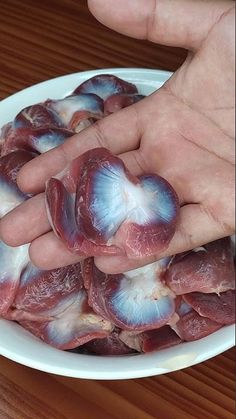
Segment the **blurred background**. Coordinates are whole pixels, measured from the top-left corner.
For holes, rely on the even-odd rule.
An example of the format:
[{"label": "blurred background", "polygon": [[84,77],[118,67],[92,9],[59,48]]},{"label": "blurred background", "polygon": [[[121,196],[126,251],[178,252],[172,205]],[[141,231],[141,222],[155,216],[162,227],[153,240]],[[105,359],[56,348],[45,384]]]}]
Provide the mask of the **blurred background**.
[{"label": "blurred background", "polygon": [[186,55],[186,51],[176,48],[170,48],[126,37],[106,28],[95,20],[88,10],[86,0],[0,0],[0,95],[0,100],[15,92],[33,84],[61,75],[90,69],[116,67],[134,67],[157,68],[173,71],[180,66]]}]

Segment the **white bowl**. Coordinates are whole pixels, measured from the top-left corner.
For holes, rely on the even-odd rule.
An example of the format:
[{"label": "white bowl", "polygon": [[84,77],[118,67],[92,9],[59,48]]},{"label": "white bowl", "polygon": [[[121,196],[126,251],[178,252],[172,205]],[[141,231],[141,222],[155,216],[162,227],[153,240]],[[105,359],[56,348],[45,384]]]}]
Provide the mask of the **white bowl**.
[{"label": "white bowl", "polygon": [[[162,374],[181,369],[199,363],[217,355],[234,346],[235,338],[235,330],[234,325],[225,327],[206,337],[194,342],[184,343],[168,349],[146,354],[118,356],[91,356],[60,351],[47,345],[13,322],[0,320],[0,354],[10,359],[27,366],[47,372],[71,377],[93,379],[118,379],[137,378]],[[83,72],[61,77],[35,85],[11,96],[0,103],[0,127],[12,119],[24,107],[49,98],[60,98],[70,93],[80,83],[96,74],[111,73],[134,83],[138,86],[140,93],[149,94],[159,87],[170,77],[171,73],[156,70],[136,69],[107,69],[105,70]]]}]

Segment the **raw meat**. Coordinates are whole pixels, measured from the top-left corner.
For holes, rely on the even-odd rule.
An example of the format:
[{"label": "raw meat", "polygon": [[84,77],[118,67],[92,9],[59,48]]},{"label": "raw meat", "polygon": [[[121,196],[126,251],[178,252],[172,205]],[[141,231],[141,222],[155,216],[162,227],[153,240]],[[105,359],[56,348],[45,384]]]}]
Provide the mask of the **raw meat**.
[{"label": "raw meat", "polygon": [[[102,319],[94,313],[87,303],[87,294],[83,287],[80,264],[70,266],[51,271],[43,271],[30,264],[28,250],[29,245],[12,248],[0,241],[0,316],[17,321],[34,334],[52,345],[65,349],[77,346],[95,338],[107,336],[113,328],[111,323]],[[0,158],[0,216],[4,215],[29,197],[20,191],[16,183],[16,177],[21,167],[35,156],[26,151],[16,151]]]},{"label": "raw meat", "polygon": [[176,324],[171,326],[178,336],[184,341],[194,341],[209,335],[222,327],[222,325],[208,318],[200,316],[198,313],[192,310],[182,316]]},{"label": "raw meat", "polygon": [[135,94],[115,94],[110,96],[105,100],[104,105],[104,114],[107,115],[118,111],[121,109],[131,105],[138,102],[139,101],[145,97],[143,95]]},{"label": "raw meat", "polygon": [[17,174],[23,165],[32,159],[34,156],[33,154],[25,151],[17,151],[0,158],[0,219],[6,214],[25,200],[28,196],[21,192],[18,187],[16,183]]},{"label": "raw meat", "polygon": [[228,237],[205,245],[201,249],[196,249],[186,254],[182,257],[178,256],[173,261],[166,273],[165,279],[168,286],[178,295],[180,295],[196,291],[204,293],[220,293],[231,289],[235,289],[235,273],[232,244],[231,239]]},{"label": "raw meat", "polygon": [[[0,240],[0,316],[6,314],[14,299],[19,283],[21,271],[27,264],[29,260],[28,253],[28,245],[23,246],[16,248],[9,247]],[[28,197],[20,191],[16,183],[16,177],[21,167],[27,162],[33,158],[33,154],[23,151],[18,151],[0,158],[0,218],[6,214],[25,200]]]},{"label": "raw meat", "polygon": [[50,310],[57,306],[60,302],[61,298],[67,297],[69,295],[80,291],[83,287],[83,281],[81,273],[81,267],[79,263],[77,264],[49,271],[43,271],[31,264],[30,262],[22,272],[21,276],[20,283],[16,297],[14,301],[14,305],[15,309],[33,313],[38,313]]},{"label": "raw meat", "polygon": [[10,122],[6,124],[0,129],[0,156],[1,158],[2,151],[2,147],[5,141],[5,139],[12,127],[12,122]]},{"label": "raw meat", "polygon": [[[47,205],[51,223],[58,236],[62,238],[69,249],[82,255],[86,254],[90,256],[104,254],[111,247],[111,253],[124,253],[131,258],[145,257],[164,250],[168,245],[175,232],[179,211],[179,205],[176,193],[166,180],[156,175],[145,175],[138,178],[129,173],[120,159],[114,156],[106,149],[99,148],[88,151],[74,161],[66,171],[58,175],[58,179],[49,180],[46,190]],[[84,239],[94,245],[86,247]],[[83,241],[83,248],[78,244]],[[67,205],[62,205],[62,199]],[[75,213],[73,217],[74,207],[75,205]],[[77,240],[73,239],[76,234]],[[117,247],[116,251],[112,247]],[[104,246],[103,250],[100,246]]]},{"label": "raw meat", "polygon": [[35,152],[40,154],[48,151],[64,143],[67,138],[71,137],[74,133],[66,129],[56,128],[40,128],[36,129],[32,128],[19,128],[15,129],[10,129],[6,135],[2,148],[2,155],[6,155],[16,150],[25,150]]},{"label": "raw meat", "polygon": [[50,222],[55,233],[66,245],[70,251],[77,253],[82,256],[109,254],[117,254],[120,250],[115,246],[97,245],[86,239],[82,233],[76,222],[75,215],[75,194],[70,194],[59,179],[52,178],[47,184],[46,193],[48,216]]},{"label": "raw meat", "polygon": [[105,100],[110,96],[116,94],[137,94],[138,92],[137,87],[133,84],[123,80],[113,75],[105,74],[100,74],[102,75],[95,76],[84,82],[79,86],[75,89],[74,94],[95,94]]},{"label": "raw meat", "polygon": [[[156,175],[146,175],[138,178],[129,173],[120,159],[103,148],[89,151],[74,161],[60,174],[48,182],[46,190],[49,219],[56,235],[74,252],[87,258],[82,264],[77,264],[45,272],[33,266],[29,259],[28,245],[12,248],[0,241],[0,316],[15,321],[50,345],[60,349],[104,355],[122,355],[163,349],[182,342],[199,339],[234,321],[235,303],[235,286],[233,254],[230,238],[226,238],[182,254],[156,262],[139,269],[117,275],[107,275],[98,270],[89,256],[111,254],[138,258],[157,253],[167,247],[175,231],[179,210],[178,198],[168,182]],[[0,218],[30,197],[19,190],[16,180],[20,168],[34,157],[64,143],[70,137],[103,117],[141,100],[143,96],[139,94],[136,86],[112,75],[98,75],[78,86],[73,94],[59,100],[51,99],[25,108],[10,122],[2,128],[0,136],[0,153],[5,156],[0,158]]]},{"label": "raw meat", "polygon": [[28,250],[28,245],[21,246],[16,248],[9,247],[0,240],[0,316],[5,316],[10,307],[13,302],[19,285],[20,277],[22,271],[25,267],[29,261]]},{"label": "raw meat", "polygon": [[125,355],[135,353],[135,351],[131,348],[126,345],[120,338],[120,333],[119,329],[116,328],[110,335],[105,338],[92,340],[84,345],[81,349],[97,355],[114,355],[112,356],[121,355]]},{"label": "raw meat", "polygon": [[139,352],[150,352],[168,348],[169,347],[179,344],[181,340],[177,334],[168,326],[164,326],[158,329],[151,330],[140,333],[131,332],[127,331],[122,331],[119,336],[122,341],[129,347],[134,349]]},{"label": "raw meat", "polygon": [[208,318],[218,323],[223,324],[233,324],[235,321],[235,290],[229,290],[218,295],[216,294],[207,294],[196,292],[187,294],[183,296],[184,301],[189,305],[200,315]]},{"label": "raw meat", "polygon": [[15,118],[12,126],[14,129],[19,128],[42,128],[63,127],[62,123],[58,116],[53,110],[47,109],[44,104],[34,104],[36,105],[29,106],[25,108],[20,112],[18,114]]},{"label": "raw meat", "polygon": [[90,125],[94,121],[103,118],[104,105],[103,100],[95,94],[73,94],[75,95],[68,96],[63,99],[57,100],[48,100],[46,103],[47,108],[55,112],[63,125],[72,130],[78,132]]},{"label": "raw meat", "polygon": [[88,289],[89,303],[94,310],[96,312],[106,319],[110,321],[123,330],[142,331],[158,328],[166,324],[175,315],[175,309],[174,294],[161,282],[161,277],[168,263],[166,259],[123,274],[115,275],[107,275],[98,270],[91,260],[88,260],[83,267],[85,285]]},{"label": "raw meat", "polygon": [[[96,314],[92,310],[87,304],[87,295],[85,290],[80,290],[79,292],[69,295],[69,297],[64,297],[60,299],[60,303],[50,312],[50,319],[39,321],[21,320],[20,324],[36,336],[40,338],[45,342],[53,346],[64,350],[74,348],[96,338],[104,338],[111,332],[113,328],[112,324]],[[48,314],[48,313],[42,313],[42,317]]]}]

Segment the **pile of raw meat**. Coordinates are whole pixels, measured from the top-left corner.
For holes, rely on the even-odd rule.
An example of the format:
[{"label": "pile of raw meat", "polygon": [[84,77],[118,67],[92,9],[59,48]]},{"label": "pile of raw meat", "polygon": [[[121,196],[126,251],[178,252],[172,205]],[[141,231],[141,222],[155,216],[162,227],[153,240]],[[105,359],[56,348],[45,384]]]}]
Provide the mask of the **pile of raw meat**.
[{"label": "pile of raw meat", "polygon": [[[114,275],[105,274],[97,269],[92,256],[108,254],[125,255],[134,259],[158,253],[166,248],[175,232],[179,211],[178,197],[169,183],[158,175],[148,174],[138,177],[129,172],[121,160],[104,148],[91,150],[78,157],[64,171],[48,181],[45,187],[47,212],[53,231],[62,240],[69,250],[85,258],[83,262],[51,271],[40,270],[31,263],[28,253],[29,245],[12,248],[0,241],[0,316],[18,323],[33,334],[52,346],[65,350],[104,355],[117,355],[158,350],[187,341],[199,339],[235,321],[235,291],[234,262],[232,244],[229,237],[211,243],[186,253],[163,259],[139,269]],[[22,166],[38,155],[60,145],[73,135],[88,127],[96,121],[143,98],[138,92],[136,86],[111,75],[98,75],[80,85],[70,96],[57,100],[49,100],[23,109],[14,120],[3,127],[0,136],[0,218],[30,197],[20,191],[16,182],[17,175]]]}]

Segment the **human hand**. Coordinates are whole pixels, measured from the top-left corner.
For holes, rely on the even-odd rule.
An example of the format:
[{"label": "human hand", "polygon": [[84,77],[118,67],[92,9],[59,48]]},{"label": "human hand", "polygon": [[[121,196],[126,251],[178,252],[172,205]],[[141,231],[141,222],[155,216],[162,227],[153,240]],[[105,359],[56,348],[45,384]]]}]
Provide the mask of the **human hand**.
[{"label": "human hand", "polygon": [[108,26],[126,34],[169,45],[184,47],[190,50],[185,63],[159,91],[136,104],[104,119],[77,135],[66,141],[64,145],[41,156],[24,166],[19,177],[19,185],[24,191],[38,194],[1,219],[0,235],[9,244],[15,246],[32,241],[30,248],[30,255],[34,263],[43,268],[50,269],[78,261],[78,256],[71,254],[50,230],[45,208],[43,191],[46,180],[60,171],[73,159],[90,148],[101,146],[105,147],[121,157],[130,171],[136,175],[155,172],[167,179],[177,191],[182,206],[177,230],[166,252],[138,262],[121,257],[101,257],[96,259],[97,266],[104,271],[115,272],[125,271],[162,257],[184,251],[233,233],[234,229],[234,132],[234,2],[205,2],[185,0],[159,0],[158,2],[141,0],[119,0],[119,6],[110,0],[89,0],[89,7],[98,19]]}]

